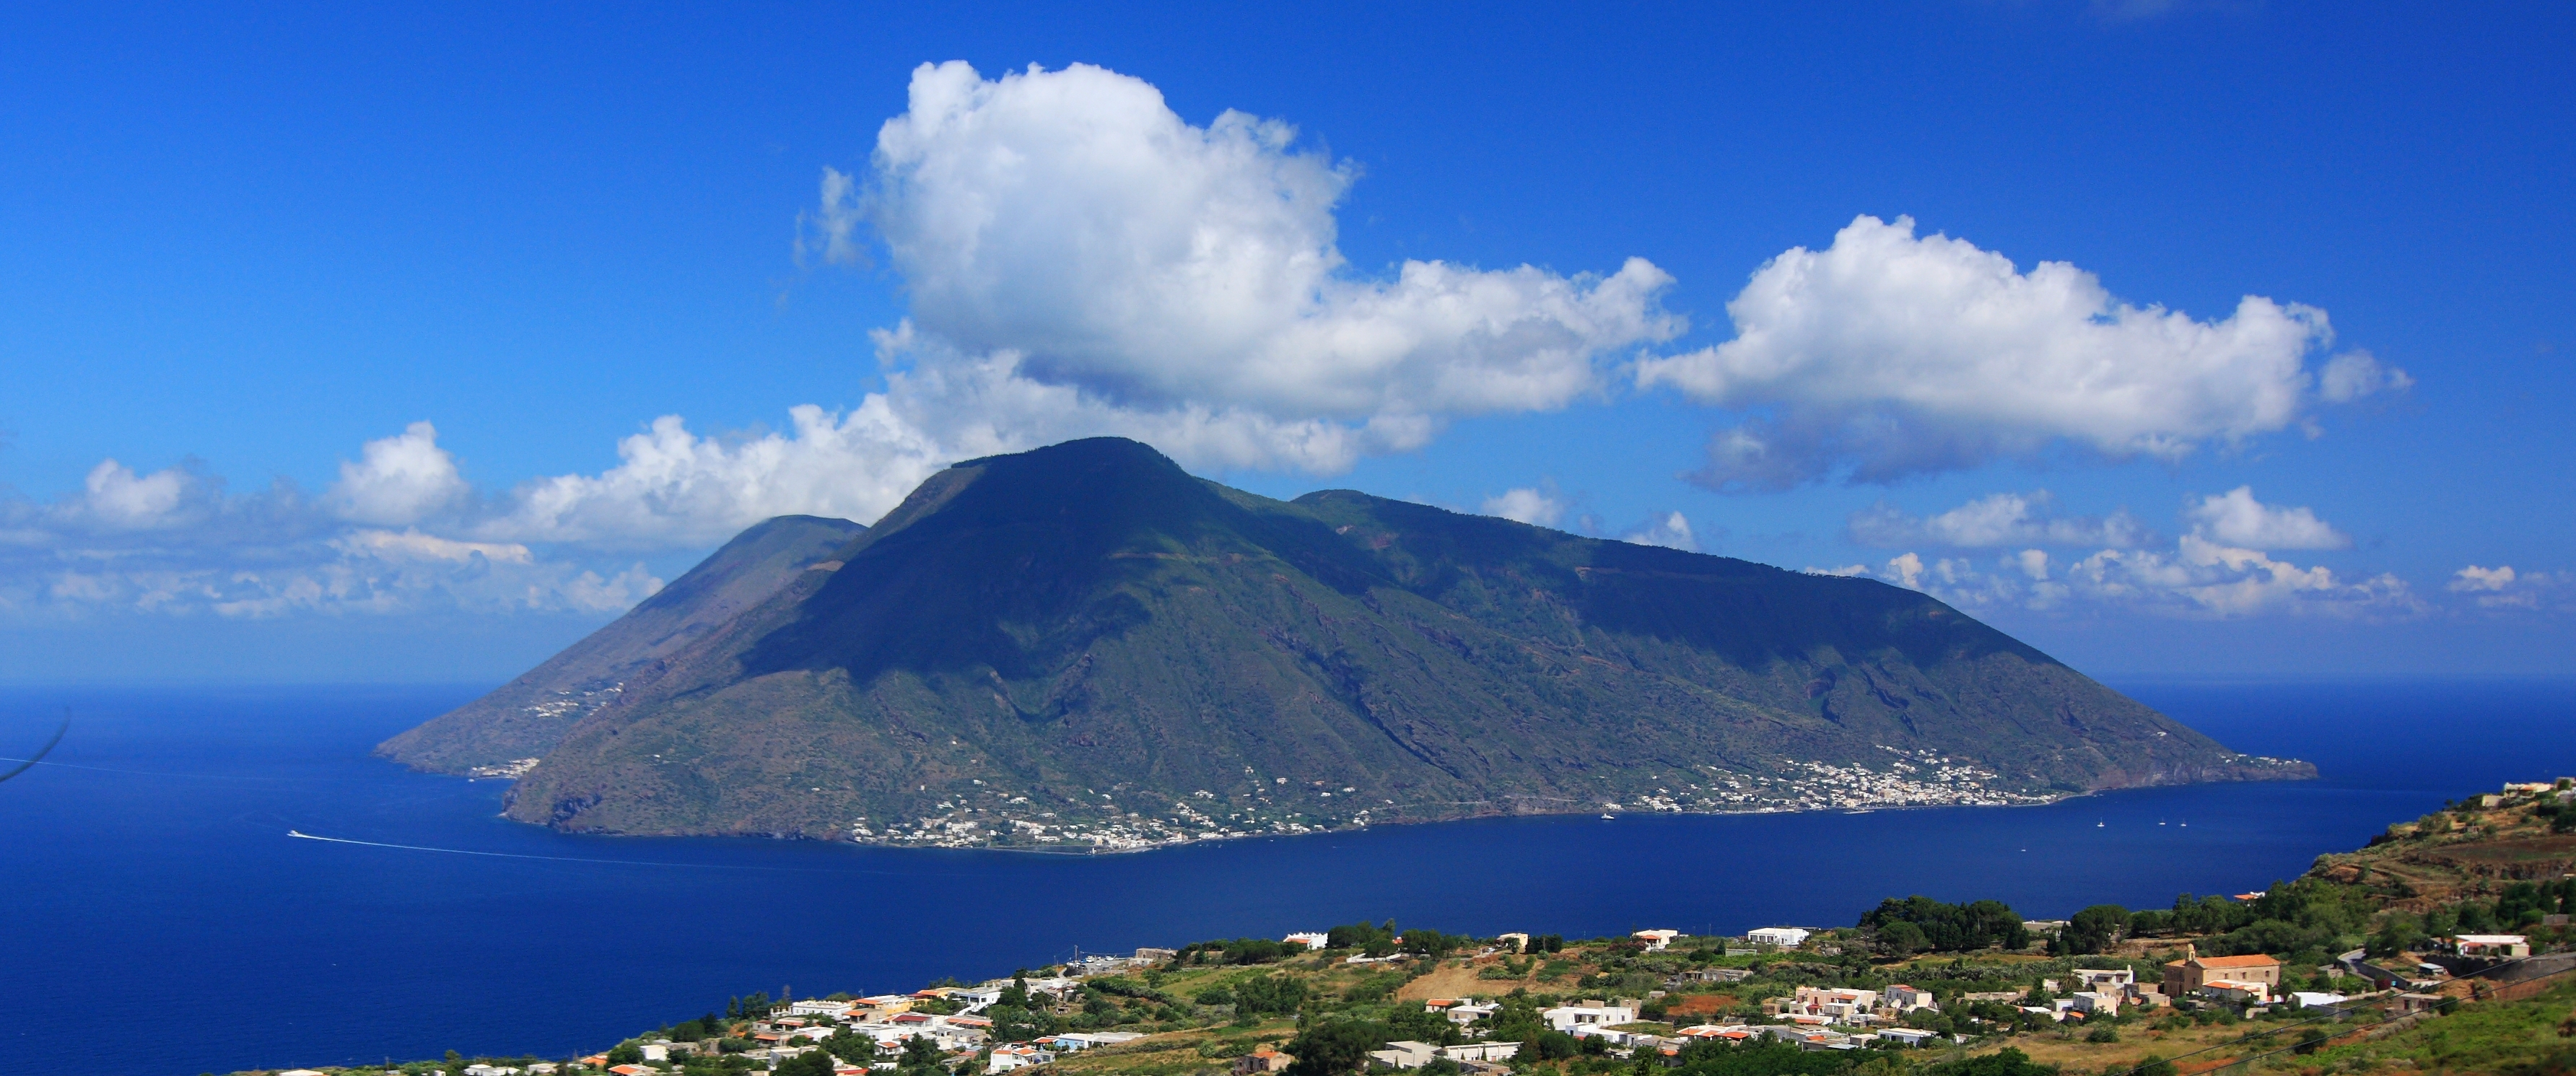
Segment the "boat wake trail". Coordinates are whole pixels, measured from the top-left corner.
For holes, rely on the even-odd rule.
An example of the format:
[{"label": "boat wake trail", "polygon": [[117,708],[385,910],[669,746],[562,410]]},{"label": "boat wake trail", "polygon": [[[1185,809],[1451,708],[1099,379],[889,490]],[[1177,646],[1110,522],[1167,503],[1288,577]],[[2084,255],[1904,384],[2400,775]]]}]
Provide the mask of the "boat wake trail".
[{"label": "boat wake trail", "polygon": [[698,870],[796,870],[796,867],[757,867],[736,862],[653,862],[649,860],[583,860],[573,855],[528,855],[524,852],[479,852],[461,847],[432,847],[428,844],[387,844],[383,842],[364,842],[346,837],[318,837],[300,829],[288,829],[286,836],[306,842],[329,842],[333,844],[364,844],[368,847],[390,847],[408,852],[441,852],[445,855],[482,855],[500,860],[550,860],[554,862],[601,862],[612,867],[694,867]]},{"label": "boat wake trail", "polygon": [[[812,869],[736,864],[692,863],[604,859],[483,851],[369,841],[307,834],[290,828],[286,834],[291,838],[340,844],[457,855],[606,865],[721,870],[814,873]],[[894,873],[867,871],[832,871],[828,873]]]}]

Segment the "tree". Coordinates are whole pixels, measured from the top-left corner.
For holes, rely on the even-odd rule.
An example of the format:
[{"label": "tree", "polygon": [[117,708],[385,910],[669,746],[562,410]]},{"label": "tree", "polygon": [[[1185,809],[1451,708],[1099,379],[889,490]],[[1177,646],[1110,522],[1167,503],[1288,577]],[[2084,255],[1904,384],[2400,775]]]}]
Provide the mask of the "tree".
[{"label": "tree", "polygon": [[798,1055],[777,1064],[774,1070],[775,1076],[834,1076],[834,1056],[826,1050],[814,1049]]},{"label": "tree", "polygon": [[944,1076],[943,1058],[937,1045],[932,1039],[922,1036],[913,1036],[907,1040],[902,1054],[898,1061],[897,1072],[906,1076]]},{"label": "tree", "polygon": [[[610,1066],[641,1063],[644,1059],[640,1047],[632,1042],[625,1042],[613,1047],[606,1056]],[[450,1051],[451,1059],[455,1051]]]},{"label": "tree", "polygon": [[2102,904],[2088,907],[2076,913],[2058,936],[2055,951],[2061,955],[2094,954],[2108,950],[2128,925],[2131,917],[2127,909],[2118,905]]},{"label": "tree", "polygon": [[1346,1076],[1364,1071],[1369,1060],[1368,1053],[1382,1047],[1387,1040],[1381,1025],[1353,1020],[1329,1020],[1310,1025],[1282,1049],[1296,1059],[1288,1069],[1289,1076]]},{"label": "tree", "polygon": [[1403,947],[1406,951],[1418,953],[1437,959],[1446,955],[1462,945],[1467,939],[1462,936],[1447,935],[1435,930],[1417,929],[1403,935]]},{"label": "tree", "polygon": [[1715,1041],[1693,1043],[1683,1048],[1674,1060],[1680,1067],[1678,1076],[1832,1076],[1849,1071],[1850,1058],[1831,1052],[1809,1052],[1787,1044],[1768,1040],[1738,1046]]},{"label": "tree", "polygon": [[[878,1050],[876,1041],[871,1037],[843,1029],[822,1041],[823,1046],[831,1055],[851,1064],[867,1066],[875,1061]],[[996,1031],[1001,1027],[997,1020]]]},{"label": "tree", "polygon": [[1365,922],[1335,926],[1327,932],[1327,947],[1336,949],[1347,948],[1360,948],[1381,942],[1391,943],[1394,936],[1391,919],[1388,926],[1384,928]]},{"label": "tree", "polygon": [[2011,950],[2028,946],[2030,936],[2020,916],[1999,901],[1982,900],[1963,905],[1951,904],[1918,895],[1903,899],[1889,898],[1861,918],[1860,927],[1881,933],[1897,922],[1911,923],[1924,934],[1930,950],[1947,952],[1976,950],[1999,945]]},{"label": "tree", "polygon": [[2057,1076],[2054,1068],[2034,1063],[2023,1051],[2008,1047],[1998,1053],[1930,1066],[1926,1069],[1928,1076]]},{"label": "tree", "polygon": [[1533,1055],[1542,1060],[1559,1060],[1573,1057],[1580,1053],[1580,1043],[1570,1034],[1553,1030],[1543,1030],[1524,1042],[1523,1056]]},{"label": "tree", "polygon": [[1911,921],[1897,920],[1888,923],[1877,931],[1878,948],[1884,955],[1901,958],[1929,949],[1931,943],[1921,927]]},{"label": "tree", "polygon": [[2129,1076],[2176,1076],[2177,1069],[2174,1063],[2155,1053],[2149,1053],[2143,1057]]},{"label": "tree", "polygon": [[1235,984],[1234,991],[1237,1015],[1287,1014],[1297,1012],[1305,1002],[1308,991],[1304,982],[1286,975],[1254,975]]}]

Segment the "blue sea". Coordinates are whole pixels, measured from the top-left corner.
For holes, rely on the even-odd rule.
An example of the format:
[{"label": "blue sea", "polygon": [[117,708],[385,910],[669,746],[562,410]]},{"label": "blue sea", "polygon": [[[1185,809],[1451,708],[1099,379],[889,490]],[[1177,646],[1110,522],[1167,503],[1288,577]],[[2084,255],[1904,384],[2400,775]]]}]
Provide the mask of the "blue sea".
[{"label": "blue sea", "polygon": [[[2180,891],[2233,894],[2301,873],[2319,852],[2355,847],[2384,826],[2501,782],[2576,773],[2576,680],[2330,683],[2125,682],[2114,685],[2241,750],[2314,760],[2322,781],[2137,790],[2033,807],[1751,816],[1510,819],[1235,842],[1101,857],[879,849],[748,840],[575,838],[498,819],[503,783],[411,774],[368,756],[374,742],[477,695],[483,687],[0,691],[0,756],[40,745],[68,706],[73,730],[48,762],[0,788],[0,1073],[114,1072],[150,1076],[467,1054],[569,1055],[723,1005],[728,995],[906,990],[945,975],[970,980],[1087,953],[1381,919],[1477,935],[1516,930],[1586,936],[1654,927],[1729,933],[1771,924],[1844,925],[1886,895],[2003,899],[2030,917],[2057,917],[2094,902],[2163,907]],[[402,848],[291,839],[289,829],[313,834]]]}]

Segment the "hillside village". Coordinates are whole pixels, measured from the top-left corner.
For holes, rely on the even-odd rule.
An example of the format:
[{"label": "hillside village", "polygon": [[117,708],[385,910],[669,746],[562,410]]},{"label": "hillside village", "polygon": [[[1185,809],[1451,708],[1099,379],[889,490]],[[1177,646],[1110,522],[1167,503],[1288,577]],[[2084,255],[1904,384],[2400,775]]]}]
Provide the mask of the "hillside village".
[{"label": "hillside village", "polygon": [[810,1076],[1141,1073],[1149,1076],[1417,1072],[1424,1075],[1678,1071],[1683,1076],[1823,1076],[1864,1069],[1871,1076],[2033,1076],[2046,1072],[2176,1076],[2236,1065],[2315,1072],[2424,1069],[2536,1073],[2576,1059],[2576,930],[2576,780],[2476,794],[2345,854],[2321,856],[2308,876],[2235,896],[2179,896],[2169,910],[2090,906],[2062,920],[2025,920],[2000,903],[1890,898],[1850,927],[1774,926],[1718,938],[1657,929],[1590,941],[1521,933],[1472,938],[1388,922],[1093,956],[973,984],[942,983],[899,995],[729,999],[724,1011],[663,1026],[588,1056],[560,1060],[467,1058],[330,1072],[419,1076]]}]

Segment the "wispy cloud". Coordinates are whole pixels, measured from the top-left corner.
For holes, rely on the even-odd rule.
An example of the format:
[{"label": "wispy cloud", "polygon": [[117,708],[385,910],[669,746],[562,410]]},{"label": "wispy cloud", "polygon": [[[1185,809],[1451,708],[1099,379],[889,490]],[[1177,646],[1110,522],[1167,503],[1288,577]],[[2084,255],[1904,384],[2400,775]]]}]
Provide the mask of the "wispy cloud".
[{"label": "wispy cloud", "polygon": [[1918,544],[1968,549],[2010,546],[2085,546],[2129,548],[2158,542],[2154,532],[2123,509],[2104,517],[2055,515],[2053,497],[2046,489],[2027,494],[1998,492],[1926,518],[1914,516],[1883,502],[1849,516],[1846,533],[1855,544],[1885,549]]},{"label": "wispy cloud", "polygon": [[[1907,551],[1881,564],[1806,569],[1835,575],[1865,575],[1932,594],[1968,610],[2114,608],[2190,618],[2235,618],[2281,614],[2384,619],[2418,616],[2434,610],[2405,580],[2386,572],[2351,579],[2325,566],[2305,566],[2272,556],[2275,550],[2340,549],[2351,541],[2308,508],[2267,505],[2242,486],[2227,493],[2195,498],[2180,513],[2190,528],[2168,548],[2151,548],[2157,540],[2123,511],[2101,520],[2049,518],[2033,509],[2046,498],[1999,493],[1924,520],[1881,507],[1853,516],[1854,538],[1913,539],[1956,550],[2003,548],[2000,554],[1946,556]],[[2049,546],[2109,546],[2074,555],[2051,553]],[[2086,537],[2124,539],[2112,542],[2083,542]]]},{"label": "wispy cloud", "polygon": [[288,483],[238,496],[193,463],[143,473],[113,459],[94,467],[80,491],[48,503],[15,496],[0,500],[0,614],[20,619],[99,616],[117,613],[258,618],[296,613],[387,614],[439,609],[597,613],[624,609],[662,585],[639,565],[610,563],[582,549],[548,556],[522,543],[477,540],[466,534],[490,513],[461,478],[427,422],[366,446],[323,497],[308,497]]}]

